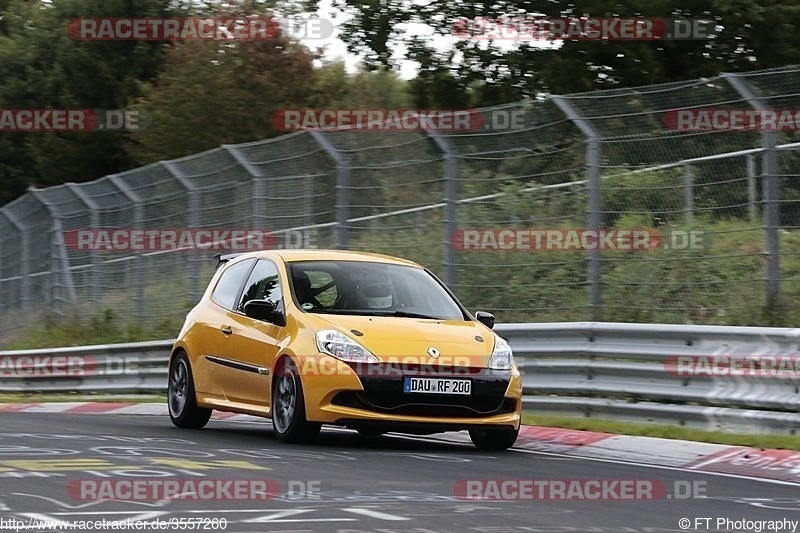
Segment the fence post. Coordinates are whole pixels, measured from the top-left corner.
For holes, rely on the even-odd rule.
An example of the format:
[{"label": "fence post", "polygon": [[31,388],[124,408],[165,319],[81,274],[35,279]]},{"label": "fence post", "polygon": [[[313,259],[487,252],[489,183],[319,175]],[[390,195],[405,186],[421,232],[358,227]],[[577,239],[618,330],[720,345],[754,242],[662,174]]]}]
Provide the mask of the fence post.
[{"label": "fence post", "polygon": [[757,198],[756,177],[757,173],[756,160],[754,154],[749,154],[746,156],[747,178],[748,204],[749,221],[754,224],[757,220],[758,215],[757,206]]},{"label": "fence post", "polygon": [[323,132],[316,130],[308,131],[313,138],[326,152],[336,163],[337,172],[336,189],[336,202],[335,207],[337,215],[337,231],[336,244],[337,248],[347,248],[349,245],[348,221],[350,217],[350,167],[348,155],[344,152],[337,149],[329,140]]},{"label": "fence post", "polygon": [[[161,163],[168,172],[186,189],[188,197],[188,208],[187,221],[189,229],[197,229],[199,225],[200,204],[196,185],[188,178],[174,162],[170,161],[161,161]],[[190,272],[189,296],[193,302],[198,301],[202,293],[200,286],[199,265],[194,253],[191,253],[188,260]]]},{"label": "fence post", "polygon": [[684,164],[684,199],[685,221],[690,226],[693,222],[694,198],[694,176],[693,169],[691,164]]},{"label": "fence post", "polygon": [[[73,305],[77,300],[77,298],[68,255],[64,238],[64,233],[62,223],[59,217],[53,218],[53,246],[51,252],[53,273],[57,274],[61,270],[63,271],[61,275],[63,284],[66,290],[66,301]],[[55,265],[59,265],[58,269]]]},{"label": "fence post", "polygon": [[30,298],[30,251],[30,239],[26,228],[21,221],[9,208],[4,208],[3,211],[7,219],[17,230],[20,237],[20,256],[19,260],[20,270],[20,308],[23,312],[28,309]]},{"label": "fence post", "polygon": [[[134,250],[135,256],[133,270],[133,284],[135,288],[136,310],[137,323],[141,328],[144,324],[145,312],[144,270],[145,268],[142,252],[138,250]],[[133,205],[133,229],[144,230],[143,209],[144,202],[142,198],[132,189],[127,184],[119,175],[109,175],[108,179]]]},{"label": "fence post", "polygon": [[437,130],[427,130],[427,133],[444,155],[444,227],[443,256],[444,279],[449,286],[454,288],[457,283],[457,251],[452,242],[452,236],[458,228],[458,215],[457,211],[459,170],[458,166],[457,151],[451,142]]},{"label": "fence post", "polygon": [[[90,229],[95,230],[100,229],[99,211],[99,207],[95,201],[84,193],[79,186],[73,183],[67,183],[66,186],[69,191],[84,204],[89,211],[90,219]],[[94,302],[100,301],[100,289],[102,282],[102,264],[97,250],[93,249],[90,254],[91,258],[92,269],[91,276],[90,299]]]},{"label": "fence post", "polygon": [[[585,168],[588,188],[587,201],[587,208],[589,216],[588,228],[599,232],[603,228],[603,206],[601,185],[602,175],[602,137],[594,125],[575,108],[569,100],[562,96],[556,95],[549,96],[557,106],[579,129],[586,139]],[[597,321],[602,320],[602,274],[601,251],[598,246],[589,251],[588,272],[588,301],[590,312],[590,320]]]},{"label": "fence post", "polygon": [[261,225],[266,216],[265,201],[266,192],[265,189],[265,176],[261,168],[253,164],[241,151],[236,145],[222,145],[221,148],[228,152],[235,162],[245,169],[245,170],[251,178],[251,229],[264,229]]},{"label": "fence post", "polygon": [[[778,173],[777,132],[764,130],[761,135],[764,149],[762,159],[763,216],[765,227],[765,252],[767,285],[766,290],[766,306],[774,311],[780,299],[780,263],[779,236],[778,232],[780,224],[780,183]],[[770,111],[773,110],[759,98],[747,82],[736,74],[723,72],[722,77],[745,99],[752,108],[758,111]]]}]

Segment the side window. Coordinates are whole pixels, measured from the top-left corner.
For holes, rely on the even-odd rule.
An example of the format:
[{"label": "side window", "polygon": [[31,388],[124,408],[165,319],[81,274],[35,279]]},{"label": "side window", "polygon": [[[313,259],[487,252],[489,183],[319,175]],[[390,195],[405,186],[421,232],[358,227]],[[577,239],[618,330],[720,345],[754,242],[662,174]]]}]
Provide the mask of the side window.
[{"label": "side window", "polygon": [[230,310],[234,310],[245,278],[250,271],[254,260],[251,259],[239,262],[227,268],[222,274],[211,296],[213,301],[225,308]]},{"label": "side window", "polygon": [[271,261],[265,260],[259,260],[255,267],[246,284],[244,290],[238,309],[243,309],[245,303],[251,300],[266,300],[271,302],[279,309],[282,299],[282,294],[277,267]]}]

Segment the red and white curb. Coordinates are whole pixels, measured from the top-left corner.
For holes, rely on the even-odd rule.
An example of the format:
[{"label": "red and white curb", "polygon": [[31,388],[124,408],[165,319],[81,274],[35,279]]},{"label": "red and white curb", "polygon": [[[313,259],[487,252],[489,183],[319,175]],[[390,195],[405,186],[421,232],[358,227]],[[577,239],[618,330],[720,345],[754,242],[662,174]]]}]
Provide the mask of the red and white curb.
[{"label": "red and white curb", "polygon": [[[537,426],[523,426],[514,449],[558,454],[567,456],[635,463],[782,481],[800,484],[800,451],[768,449],[705,443],[691,441],[632,436]],[[162,403],[63,402],[59,403],[14,403],[0,404],[0,413],[22,412],[29,413],[102,414],[111,415],[147,415],[168,416],[167,406]],[[212,419],[230,421],[253,421],[259,419],[248,415],[214,411]],[[444,439],[453,442],[467,442],[467,434],[447,434],[452,436]]]}]

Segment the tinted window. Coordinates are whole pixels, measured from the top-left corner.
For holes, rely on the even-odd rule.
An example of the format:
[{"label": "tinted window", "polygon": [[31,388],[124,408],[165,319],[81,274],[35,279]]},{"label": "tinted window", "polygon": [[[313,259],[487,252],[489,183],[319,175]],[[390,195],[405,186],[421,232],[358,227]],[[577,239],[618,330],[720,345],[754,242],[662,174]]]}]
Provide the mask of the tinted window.
[{"label": "tinted window", "polygon": [[239,307],[240,310],[243,309],[245,303],[251,300],[266,300],[271,302],[279,309],[282,297],[277,267],[271,261],[265,260],[259,260],[247,281]]},{"label": "tinted window", "polygon": [[254,259],[239,262],[228,267],[222,274],[212,294],[212,299],[218,304],[230,310],[234,310],[243,284],[246,276],[250,272]]}]

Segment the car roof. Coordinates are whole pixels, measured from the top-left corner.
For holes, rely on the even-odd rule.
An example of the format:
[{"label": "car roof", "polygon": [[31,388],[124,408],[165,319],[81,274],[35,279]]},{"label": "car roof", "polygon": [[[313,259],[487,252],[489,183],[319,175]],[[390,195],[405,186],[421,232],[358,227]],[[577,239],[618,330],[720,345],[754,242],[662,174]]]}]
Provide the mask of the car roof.
[{"label": "car roof", "polygon": [[274,249],[243,253],[236,259],[248,257],[278,257],[285,263],[304,261],[363,261],[404,265],[418,267],[422,267],[417,263],[404,259],[376,253],[342,250],[316,249]]}]

